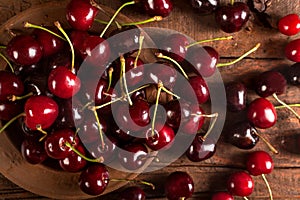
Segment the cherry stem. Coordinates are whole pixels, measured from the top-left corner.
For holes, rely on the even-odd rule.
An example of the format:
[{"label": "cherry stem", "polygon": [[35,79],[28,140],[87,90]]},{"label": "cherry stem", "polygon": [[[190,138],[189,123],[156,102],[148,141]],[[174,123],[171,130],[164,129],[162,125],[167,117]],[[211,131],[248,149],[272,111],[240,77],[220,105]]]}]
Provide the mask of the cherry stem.
[{"label": "cherry stem", "polygon": [[[300,104],[288,104],[289,107],[300,107]],[[280,109],[285,108],[287,107],[282,105],[280,106],[275,106],[275,109]]]},{"label": "cherry stem", "polygon": [[125,77],[126,73],[126,66],[125,66],[126,64],[125,59],[123,55],[120,56],[121,68],[121,72],[124,86],[125,92],[128,102],[130,106],[133,104],[131,99],[129,93],[127,85],[126,76]]},{"label": "cherry stem", "polygon": [[250,200],[246,197],[242,197],[245,199],[243,200]]},{"label": "cherry stem", "polygon": [[40,124],[36,125],[36,130],[42,133],[43,134],[44,134],[39,140],[40,143],[42,141],[47,137],[48,133],[47,132],[43,130]]},{"label": "cherry stem", "polygon": [[152,127],[151,134],[153,138],[155,135],[154,131],[155,129],[155,124],[157,112],[159,100],[162,88],[164,87],[162,82],[160,80],[158,84],[157,83],[158,89],[156,97],[155,107],[152,120],[152,124],[151,129]]},{"label": "cherry stem", "polygon": [[212,122],[210,126],[205,135],[201,137],[201,138],[204,142],[209,135],[213,129],[213,127],[214,127],[219,115],[217,114],[219,113],[214,113],[212,114],[207,115],[205,114],[201,114],[197,116],[202,116],[208,118],[213,118]]},{"label": "cherry stem", "polygon": [[66,41],[66,39],[54,32],[44,27],[37,25],[32,24],[28,22],[25,22],[24,27],[27,28],[33,28],[43,30],[63,40]]},{"label": "cherry stem", "polygon": [[159,58],[165,59],[170,61],[176,65],[180,70],[186,79],[189,79],[188,75],[187,75],[179,63],[175,60],[170,57],[166,56],[161,53],[156,53],[155,55]]},{"label": "cherry stem", "polygon": [[96,110],[93,110],[94,115],[97,122],[97,123],[99,130],[99,134],[101,142],[102,148],[103,150],[105,148],[105,144],[102,131],[101,124]]},{"label": "cherry stem", "polygon": [[66,146],[70,148],[75,153],[79,156],[83,158],[85,160],[89,162],[99,163],[103,163],[104,162],[104,158],[102,156],[98,158],[94,159],[89,158],[84,155],[75,148],[68,142],[66,142],[65,145]]},{"label": "cherry stem", "polygon": [[269,192],[270,200],[273,200],[273,197],[271,188],[267,179],[265,175],[266,174],[263,174],[261,175],[266,185]]},{"label": "cherry stem", "polygon": [[74,69],[75,61],[75,54],[73,45],[70,39],[66,33],[63,29],[58,21],[57,21],[55,22],[54,23],[54,24],[64,36],[69,44],[71,51],[72,57],[71,66],[71,70],[74,74],[75,71]]},{"label": "cherry stem", "polygon": [[114,71],[113,67],[110,67],[108,71],[108,76],[109,78],[108,83],[109,83],[108,86],[107,91],[108,93],[111,87],[112,81],[113,70]]},{"label": "cherry stem", "polygon": [[7,47],[2,45],[1,44],[0,49],[6,49]]},{"label": "cherry stem", "polygon": [[173,96],[177,98],[178,99],[179,99],[181,98],[177,95],[173,93],[164,87],[162,87],[162,90],[168,94]]},{"label": "cherry stem", "polygon": [[232,61],[227,63],[219,63],[218,62],[217,67],[222,67],[232,65],[240,61],[244,58],[257,50],[261,45],[259,42],[257,45],[247,52],[245,53],[241,56],[235,60]]},{"label": "cherry stem", "polygon": [[125,3],[121,6],[119,8],[114,14],[104,29],[100,35],[100,36],[102,39],[104,35],[107,30],[118,14],[123,8],[129,5],[131,5],[135,4],[135,1],[129,1],[131,2],[127,2]]},{"label": "cherry stem", "polygon": [[145,36],[141,35],[139,37],[139,49],[137,53],[137,55],[134,62],[134,68],[138,67],[137,66],[138,58],[140,57],[142,49],[143,41],[144,41],[144,37]]},{"label": "cherry stem", "polygon": [[9,120],[2,128],[1,126],[0,133],[1,133],[10,125],[19,118],[21,117],[25,117],[27,115],[24,113],[22,113],[18,115]]},{"label": "cherry stem", "polygon": [[229,36],[225,37],[221,37],[217,38],[209,39],[198,41],[194,43],[192,43],[186,46],[186,48],[189,48],[195,45],[204,43],[216,41],[229,40],[233,39],[233,36]]},{"label": "cherry stem", "polygon": [[0,57],[8,64],[12,73],[14,73],[14,69],[12,65],[8,59],[1,53],[0,52]]},{"label": "cherry stem", "polygon": [[90,0],[90,5],[91,5],[99,10],[100,10],[104,13],[106,13],[104,9],[98,4],[93,0]]},{"label": "cherry stem", "polygon": [[13,101],[25,99],[33,95],[33,92],[31,92],[27,94],[22,96],[18,96],[12,95],[8,97],[8,100],[13,102]]},{"label": "cherry stem", "polygon": [[260,134],[256,132],[255,134],[265,142],[265,143],[268,147],[274,154],[278,154],[279,152],[275,149],[276,148],[269,143],[271,142],[269,142]]},{"label": "cherry stem", "polygon": [[141,180],[137,180],[123,179],[118,179],[112,178],[114,179],[109,179],[109,181],[117,182],[124,181],[135,183],[146,185],[151,187],[153,191],[154,189],[155,191],[155,185],[149,182],[148,182]]},{"label": "cherry stem", "polygon": [[276,93],[274,93],[273,96],[281,105],[289,110],[300,120],[300,117],[296,111],[291,108],[291,107],[281,100],[279,99]]},{"label": "cherry stem", "polygon": [[79,110],[82,112],[87,108],[93,103],[95,102],[93,101],[91,101],[87,103]]},{"label": "cherry stem", "polygon": [[[160,16],[155,16],[146,20],[135,22],[128,23],[124,23],[118,24],[122,27],[123,26],[127,26],[142,25],[148,23],[159,21],[160,21],[164,18]],[[96,22],[103,24],[108,24],[108,22],[106,21],[104,21],[100,19],[95,19]]]}]

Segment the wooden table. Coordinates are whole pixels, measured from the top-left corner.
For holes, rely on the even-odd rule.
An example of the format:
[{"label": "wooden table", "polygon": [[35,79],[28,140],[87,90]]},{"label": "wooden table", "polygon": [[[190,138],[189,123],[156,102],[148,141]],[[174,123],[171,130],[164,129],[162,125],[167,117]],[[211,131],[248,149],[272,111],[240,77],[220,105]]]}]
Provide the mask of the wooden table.
[{"label": "wooden table", "polygon": [[[210,43],[210,45],[217,49],[222,57],[222,62],[237,57],[247,50],[251,48],[258,42],[262,44],[260,49],[254,54],[235,65],[220,69],[224,82],[235,80],[242,80],[250,87],[252,78],[261,72],[273,69],[285,70],[292,63],[284,58],[283,50],[285,45],[292,39],[297,37],[288,37],[281,34],[275,29],[266,28],[262,24],[253,14],[246,28],[237,33],[233,34],[234,40],[221,42]],[[186,171],[193,177],[195,184],[195,199],[208,199],[212,192],[225,189],[226,179],[232,172],[239,170],[245,169],[245,160],[246,156],[249,151],[240,150],[224,141],[222,137],[218,143],[217,153],[210,159],[199,163],[193,163],[183,157],[162,170],[140,175],[139,178],[153,182],[156,186],[157,190],[153,191],[148,188],[144,188],[149,199],[164,199],[163,190],[163,181],[167,175],[173,171],[178,170]],[[278,155],[273,155],[275,166],[274,172],[267,176],[273,191],[274,199],[300,199],[300,184],[299,180],[300,176],[300,155],[290,153],[284,149],[283,140],[283,136],[290,136],[298,133],[300,126],[298,121],[290,112],[283,110],[278,110],[278,121],[275,127],[265,130],[259,130],[280,152]],[[174,0],[174,10],[170,16],[161,22],[152,23],[148,26],[169,28],[183,33],[197,40],[205,39],[228,35],[219,30],[215,23],[212,16],[198,16],[191,8],[188,1]],[[16,14],[37,4],[52,1],[50,0],[0,0],[0,25],[8,19]],[[12,183],[0,174],[0,199],[48,199],[36,195],[22,189]],[[273,26],[279,18],[290,13],[300,13],[300,7],[299,0],[293,0],[285,1],[273,0],[272,4],[267,13],[271,16],[270,21]],[[255,183],[255,190],[249,199],[269,199],[266,187],[261,177],[254,177]],[[289,103],[300,103],[300,88],[296,86],[288,86],[286,93],[280,97]],[[127,8],[122,12],[136,21],[144,19],[147,17],[134,8]],[[101,3],[115,9],[120,5],[120,1],[116,0],[100,0]],[[251,151],[259,149],[269,151],[263,142],[259,142],[257,146]],[[116,192],[107,195],[99,199],[115,199]],[[254,92],[250,91],[249,99],[253,99],[257,97]],[[237,119],[237,115],[228,114],[231,119]],[[230,128],[230,122],[225,124],[225,128]],[[269,98],[277,105],[273,98]],[[300,108],[295,110],[300,113]],[[227,1],[222,0],[222,4]]]}]

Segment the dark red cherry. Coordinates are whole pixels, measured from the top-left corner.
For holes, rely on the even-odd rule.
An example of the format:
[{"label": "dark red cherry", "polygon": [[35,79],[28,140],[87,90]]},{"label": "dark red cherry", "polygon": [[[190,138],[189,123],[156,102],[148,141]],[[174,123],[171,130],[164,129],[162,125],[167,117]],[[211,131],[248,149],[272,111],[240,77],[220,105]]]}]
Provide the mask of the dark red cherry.
[{"label": "dark red cherry", "polygon": [[300,85],[300,63],[296,63],[294,64],[287,69],[287,72],[286,77],[288,82],[294,85]]},{"label": "dark red cherry", "polygon": [[119,199],[122,200],[145,200],[146,198],[145,192],[139,187],[135,186],[133,186],[126,188],[126,189],[119,193]]},{"label": "dark red cherry", "polygon": [[196,10],[197,14],[204,15],[210,14],[214,12],[217,8],[219,5],[219,0],[190,0],[190,2],[192,6]]},{"label": "dark red cherry", "polygon": [[130,143],[123,147],[123,149],[120,149],[118,156],[119,158],[120,164],[125,168],[129,170],[136,170],[140,168],[144,165],[147,160],[148,152],[147,148],[142,144],[140,143]]},{"label": "dark red cherry", "polygon": [[26,35],[21,35],[14,37],[8,44],[6,50],[6,52],[9,58],[16,63],[22,65],[31,65],[36,63],[39,62],[43,55],[42,48],[38,41],[33,38],[33,37]]},{"label": "dark red cherry", "polygon": [[31,164],[39,164],[45,161],[48,157],[48,156],[45,151],[44,147],[44,143],[31,139],[26,139],[22,142],[21,147],[21,152],[22,156],[25,160]]},{"label": "dark red cherry", "polygon": [[50,135],[46,138],[45,143],[45,149],[48,156],[55,159],[63,159],[67,157],[72,151],[73,150],[66,145],[67,142],[76,148],[79,143],[79,138],[75,136],[75,132],[73,130],[69,129],[59,129],[61,130],[56,130]]},{"label": "dark red cherry", "polygon": [[300,16],[299,18],[298,14],[288,14],[280,19],[278,23],[278,29],[281,33],[286,35],[289,36],[295,35],[300,32]]},{"label": "dark red cherry", "polygon": [[68,4],[66,10],[66,17],[68,22],[71,26],[73,29],[86,31],[87,30],[91,27],[97,14],[98,14],[99,10],[95,7],[91,5],[89,0],[71,0]]},{"label": "dark red cherry", "polygon": [[241,171],[240,172],[236,172],[232,174],[229,178],[227,182],[227,189],[232,195],[244,197],[251,195],[254,189],[254,182],[252,178],[248,173]]},{"label": "dark red cherry", "polygon": [[104,192],[109,182],[109,173],[104,164],[94,164],[90,166],[80,174],[79,183],[80,189],[84,192],[90,195],[99,195]]},{"label": "dark red cherry", "polygon": [[189,44],[189,42],[185,35],[177,33],[175,33],[166,37],[160,47],[162,50],[163,54],[168,56],[172,58],[178,62],[182,62],[185,59],[187,51],[187,47]]},{"label": "dark red cherry", "polygon": [[201,135],[197,134],[189,148],[187,150],[185,154],[189,160],[193,161],[194,162],[198,162],[211,158],[214,154],[216,150],[216,142],[209,138],[206,138],[204,141],[203,138],[202,139]]},{"label": "dark red cherry", "polygon": [[247,93],[247,89],[245,85],[241,82],[231,82],[227,84],[226,83],[225,89],[226,93],[227,105],[228,110],[233,112],[237,112],[245,109],[246,108],[246,104],[247,98],[246,100]]},{"label": "dark red cherry", "polygon": [[234,197],[230,194],[227,192],[218,192],[214,194],[213,195],[211,199],[212,200],[234,200]]},{"label": "dark red cherry", "polygon": [[190,175],[185,172],[177,171],[172,173],[167,177],[167,179],[165,183],[165,189],[166,197],[171,200],[180,199],[186,199],[191,197],[194,191],[194,184],[193,180]]},{"label": "dark red cherry", "polygon": [[[59,164],[63,170],[70,172],[78,172],[85,168],[87,164],[87,161],[83,159],[83,158],[73,151],[72,151],[63,159],[59,160]],[[86,153],[84,147],[80,144],[76,146],[76,150],[80,152],[81,154],[86,155]]]},{"label": "dark red cherry", "polygon": [[274,93],[278,95],[283,94],[285,91],[287,84],[287,82],[285,78],[281,73],[274,71],[267,71],[259,75],[255,82],[255,89],[257,94],[262,97],[267,97],[274,94]]},{"label": "dark red cherry", "polygon": [[[84,45],[83,41],[85,41],[85,40],[89,35],[89,33],[85,31],[75,30],[73,30],[70,34],[70,36],[69,36],[75,51],[77,54],[83,56],[81,55],[84,51]],[[84,55],[83,58],[85,57]]]},{"label": "dark red cherry", "polygon": [[238,122],[234,124],[233,124],[226,133],[226,140],[231,144],[241,149],[251,149],[256,145],[259,140],[259,138],[257,134],[257,131],[254,126],[253,126],[248,122]]},{"label": "dark red cherry", "polygon": [[277,114],[273,104],[271,102],[264,98],[259,98],[251,102],[248,108],[247,115],[249,121],[255,126],[259,128],[263,128],[264,129],[272,127],[276,122],[277,118]]},{"label": "dark red cherry", "polygon": [[63,66],[60,66],[50,72],[48,79],[48,87],[51,93],[61,98],[66,99],[70,98],[76,94],[80,89],[81,85],[81,81],[80,80],[72,71],[67,68]]},{"label": "dark red cherry", "polygon": [[24,106],[21,102],[6,102],[4,103],[0,103],[0,120],[8,121],[12,119],[14,117],[23,112]]},{"label": "dark red cherry", "polygon": [[[57,68],[61,66],[63,66],[69,69],[71,69],[71,53],[68,51],[62,51],[50,57],[48,63],[46,67],[44,65],[44,73],[48,75],[52,70]],[[75,62],[75,71],[78,71],[78,67],[77,60]]]},{"label": "dark red cherry", "polygon": [[143,8],[148,15],[153,16],[159,16],[166,17],[170,14],[173,9],[173,4],[171,0],[140,0],[140,4],[141,3]]},{"label": "dark red cherry", "polygon": [[296,62],[300,62],[300,39],[296,39],[291,41],[286,45],[285,50],[285,56],[290,60]]},{"label": "dark red cherry", "polygon": [[242,2],[234,2],[234,4],[232,5],[221,6],[216,10],[215,14],[215,18],[216,22],[224,32],[229,33],[237,32],[241,30],[248,20],[250,15],[250,11],[248,5]]},{"label": "dark red cherry", "polygon": [[14,74],[10,72],[1,70],[0,73],[0,102],[7,102],[9,97],[12,95],[14,95],[19,96],[23,94],[24,90],[24,85],[22,81],[19,77]]},{"label": "dark red cherry", "polygon": [[24,110],[26,115],[25,119],[25,123],[28,128],[32,130],[37,130],[38,127],[42,129],[46,129],[50,127],[55,121],[58,115],[59,108],[57,104],[53,99],[46,96],[32,96],[26,101]]},{"label": "dark red cherry", "polygon": [[247,170],[251,175],[256,176],[264,174],[268,174],[271,173],[274,168],[274,165],[273,160],[269,153],[268,153],[264,151],[254,151],[256,152],[252,152],[248,155],[246,164]]},{"label": "dark red cherry", "polygon": [[27,77],[24,81],[25,90],[25,94],[28,93],[32,92],[35,95],[40,95],[53,96],[53,94],[50,95],[50,93],[48,89],[48,82],[47,84],[48,75],[44,74],[37,74],[33,73],[33,74]]}]

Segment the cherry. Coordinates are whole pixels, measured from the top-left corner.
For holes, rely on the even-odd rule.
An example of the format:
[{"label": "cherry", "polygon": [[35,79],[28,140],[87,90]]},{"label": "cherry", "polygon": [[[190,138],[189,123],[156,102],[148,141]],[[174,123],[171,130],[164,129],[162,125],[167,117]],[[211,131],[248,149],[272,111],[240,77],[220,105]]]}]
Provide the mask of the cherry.
[{"label": "cherry", "polygon": [[94,19],[98,13],[99,12],[98,8],[95,7],[90,4],[90,0],[71,0],[67,6],[66,11],[66,17],[68,22],[71,26],[73,28],[77,30],[87,31],[92,25],[94,21]]},{"label": "cherry", "polygon": [[256,176],[264,174],[268,174],[271,173],[274,167],[273,159],[272,158],[267,152],[263,151],[256,151],[250,153],[247,158],[247,162],[246,167],[247,165],[247,170],[251,175]]},{"label": "cherry", "polygon": [[71,41],[75,51],[77,54],[83,56],[84,59],[84,48],[83,43],[84,45],[83,41],[89,36],[89,33],[85,31],[76,30],[72,30],[70,34],[69,35]]},{"label": "cherry", "polygon": [[286,45],[285,50],[285,56],[290,60],[296,62],[300,62],[300,39],[296,39],[291,41]]},{"label": "cherry", "polygon": [[218,192],[214,194],[213,195],[211,199],[212,200],[234,200],[234,197],[230,194],[227,192]]},{"label": "cherry", "polygon": [[300,32],[300,19],[298,15],[296,14],[288,14],[280,19],[278,23],[278,29],[281,33],[286,35],[289,36],[295,35]]},{"label": "cherry", "polygon": [[250,11],[248,5],[242,2],[234,2],[233,4],[224,6],[220,6],[216,11],[215,14],[215,18],[216,22],[224,32],[229,33],[237,32],[241,30],[248,20],[250,15]]},{"label": "cherry", "polygon": [[123,167],[129,170],[136,170],[142,167],[145,163],[147,159],[148,150],[147,149],[143,144],[139,143],[130,143],[123,147],[123,149],[119,151],[118,158],[119,156],[120,163]]},{"label": "cherry", "polygon": [[70,70],[63,66],[53,69],[50,73],[48,79],[48,87],[51,92],[55,95],[61,98],[67,99],[72,97],[73,96],[79,91],[81,84],[81,82],[79,78],[73,73]]},{"label": "cherry", "polygon": [[177,171],[172,173],[167,177],[165,184],[165,189],[166,197],[171,200],[180,199],[186,199],[191,197],[194,191],[194,184],[193,180],[190,176],[190,175],[185,172]]},{"label": "cherry", "polygon": [[23,94],[24,90],[24,85],[21,79],[17,76],[11,72],[1,70],[0,73],[0,102],[8,102],[8,98],[12,96],[11,95],[19,96]]},{"label": "cherry", "polygon": [[214,141],[212,139],[208,138],[207,138],[204,140],[200,134],[197,134],[194,139],[192,143],[188,149],[187,150],[185,154],[189,160],[193,161],[194,162],[199,162],[208,159],[213,156],[216,150],[216,145]]},{"label": "cherry", "polygon": [[166,17],[170,14],[173,9],[173,4],[171,0],[139,0],[142,6],[146,13],[150,15],[151,16],[159,16]]},{"label": "cherry", "polygon": [[77,147],[79,143],[79,138],[75,136],[75,132],[70,129],[58,129],[60,130],[55,130],[52,134],[47,137],[45,141],[45,149],[48,156],[55,159],[63,159],[67,157],[72,151],[72,149],[67,146],[65,142],[71,143],[73,147]]},{"label": "cherry", "polygon": [[6,52],[9,58],[16,63],[22,65],[30,65],[39,62],[42,57],[43,53],[42,52],[42,48],[38,41],[33,38],[32,36],[24,35],[21,35],[14,37],[8,44],[6,48]]},{"label": "cherry", "polygon": [[133,186],[126,188],[126,189],[121,192],[120,191],[119,198],[121,200],[145,200],[146,198],[145,192],[139,187],[135,186]]},{"label": "cherry", "polygon": [[0,120],[8,121],[12,119],[14,117],[19,114],[23,111],[23,104],[19,102],[7,102],[3,103],[0,103]]},{"label": "cherry", "polygon": [[135,139],[136,138],[132,135],[136,134],[131,132],[132,131],[124,131],[117,125],[115,124],[117,123],[112,123],[110,126],[110,132],[114,138],[115,137],[119,142],[123,143],[127,143]]},{"label": "cherry", "polygon": [[79,183],[80,189],[84,192],[90,195],[99,195],[104,192],[109,182],[109,173],[105,165],[101,164],[93,164],[86,169],[80,174]]},{"label": "cherry", "polygon": [[55,121],[58,115],[58,111],[59,109],[57,104],[53,99],[46,96],[32,96],[26,101],[24,110],[26,115],[25,119],[25,123],[28,128],[32,130],[42,129],[46,129],[50,127]]},{"label": "cherry", "polygon": [[235,112],[243,110],[246,108],[246,103],[247,89],[245,85],[241,82],[231,82],[227,84],[226,85],[225,89],[226,91],[227,107],[229,111]]},{"label": "cherry", "polygon": [[205,15],[213,13],[217,8],[219,5],[219,0],[190,0],[190,3],[194,9],[195,9],[197,13],[201,15]]},{"label": "cherry", "polygon": [[[71,151],[66,157],[60,160],[59,159],[59,164],[63,170],[70,172],[78,172],[85,168],[87,164],[87,161],[73,151]],[[81,154],[85,155],[86,153],[84,147],[80,144],[79,143],[76,147],[76,150],[80,152]]]},{"label": "cherry", "polygon": [[286,77],[288,82],[294,85],[300,85],[300,63],[296,63],[294,64],[287,69],[287,73]]},{"label": "cherry", "polygon": [[240,172],[236,172],[232,174],[231,175],[229,178],[227,182],[227,190],[233,195],[244,197],[251,195],[252,191],[253,193],[254,186],[254,182],[252,178],[248,173],[241,171]]},{"label": "cherry", "polygon": [[[61,66],[63,66],[69,69],[71,69],[71,53],[68,51],[62,51],[56,54],[55,54],[48,59],[48,63],[46,68],[44,65],[44,73],[48,75],[52,70],[57,68]],[[78,66],[80,65],[76,63],[75,70],[76,71],[78,71]]]},{"label": "cherry", "polygon": [[45,151],[43,143],[41,142],[36,141],[32,139],[26,139],[22,142],[21,147],[21,153],[24,159],[31,164],[39,164],[45,161],[48,157],[48,156]]}]

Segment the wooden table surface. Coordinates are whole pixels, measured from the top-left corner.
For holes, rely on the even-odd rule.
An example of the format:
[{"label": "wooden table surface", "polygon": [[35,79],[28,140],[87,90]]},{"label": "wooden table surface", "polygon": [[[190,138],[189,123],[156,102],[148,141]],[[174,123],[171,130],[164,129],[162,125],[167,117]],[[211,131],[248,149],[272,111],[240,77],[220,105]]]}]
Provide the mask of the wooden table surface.
[{"label": "wooden table surface", "polygon": [[[298,36],[288,37],[281,34],[274,28],[273,29],[265,27],[257,18],[253,13],[246,29],[234,34],[234,40],[228,41],[211,43],[210,45],[217,49],[222,57],[222,62],[240,55],[246,50],[251,48],[258,42],[262,44],[261,48],[254,54],[235,65],[220,69],[224,82],[235,80],[242,80],[250,87],[252,78],[261,72],[272,69],[284,70],[293,63],[284,58],[283,50],[285,45],[291,40]],[[149,199],[164,199],[163,190],[163,181],[168,174],[176,170],[180,170],[188,172],[193,178],[195,183],[195,190],[194,199],[208,199],[212,192],[225,189],[226,179],[232,172],[239,170],[245,169],[245,160],[246,156],[249,151],[240,150],[224,141],[222,137],[218,143],[217,153],[210,159],[199,163],[193,163],[183,157],[161,170],[140,175],[139,178],[153,182],[157,189],[154,191],[146,187],[144,188]],[[300,129],[299,121],[289,112],[284,110],[278,110],[278,121],[276,125],[269,129],[259,131],[281,152],[277,155],[272,155],[275,163],[275,168],[273,172],[267,176],[273,191],[274,199],[300,199],[300,154],[291,153],[284,148],[283,142],[285,137],[297,134]],[[211,38],[228,35],[218,29],[213,19],[213,16],[199,16],[192,9],[188,1],[174,0],[174,10],[169,17],[160,22],[148,24],[149,26],[169,28],[183,33],[197,40]],[[9,18],[35,5],[51,1],[52,0],[0,0],[0,24],[4,23]],[[267,11],[270,17],[270,23],[274,26],[279,18],[290,13],[300,13],[300,5],[299,0],[291,0],[285,1],[275,0],[271,0],[271,6]],[[48,199],[36,195],[24,190],[0,175],[0,199]],[[254,177],[255,183],[255,190],[249,199],[269,199],[266,187],[261,177]],[[289,103],[300,103],[300,89],[296,86],[288,86],[286,93],[280,97]],[[128,7],[122,12],[136,21],[144,19],[147,17],[132,7]],[[100,0],[99,2],[115,9],[122,4],[118,0]],[[259,142],[257,146],[251,151],[258,150],[269,150],[263,142]],[[97,199],[115,199],[117,191]],[[254,93],[250,91],[249,100],[257,97]],[[229,114],[232,122],[238,116]],[[230,122],[225,124],[225,129],[230,127]],[[230,1],[228,0],[222,0],[222,4]],[[300,109],[295,108],[298,113],[300,113]],[[277,105],[273,98],[269,98]]]}]

